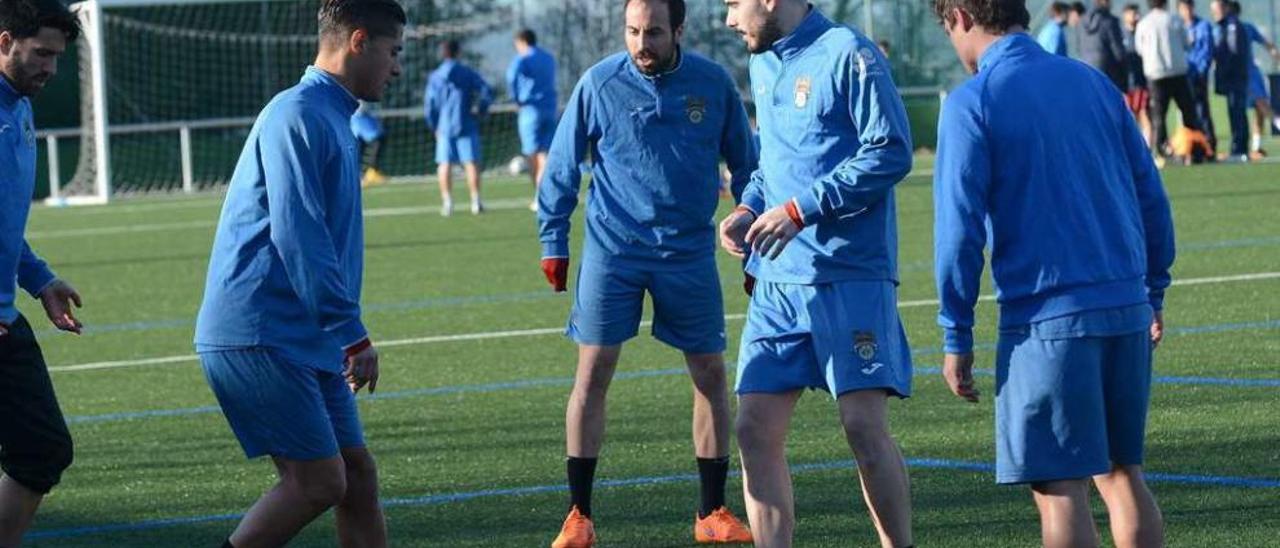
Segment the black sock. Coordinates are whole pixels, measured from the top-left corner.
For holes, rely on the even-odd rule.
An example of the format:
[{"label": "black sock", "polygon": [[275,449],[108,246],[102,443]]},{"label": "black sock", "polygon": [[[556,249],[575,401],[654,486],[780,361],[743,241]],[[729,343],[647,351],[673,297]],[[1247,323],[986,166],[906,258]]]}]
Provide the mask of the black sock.
[{"label": "black sock", "polygon": [[591,517],[591,504],[592,490],[595,470],[598,458],[567,457],[566,462],[567,475],[570,493],[570,504],[577,507],[580,513],[586,517]]},{"label": "black sock", "polygon": [[700,485],[701,499],[699,517],[704,518],[719,508],[725,505],[725,493],[729,463],[729,456],[717,458],[697,458],[698,469],[700,478]]}]

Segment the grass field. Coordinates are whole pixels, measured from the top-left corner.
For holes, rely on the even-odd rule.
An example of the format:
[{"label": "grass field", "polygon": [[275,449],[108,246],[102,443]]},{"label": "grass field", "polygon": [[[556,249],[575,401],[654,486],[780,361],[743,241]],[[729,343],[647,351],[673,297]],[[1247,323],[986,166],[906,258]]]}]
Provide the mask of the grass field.
[{"label": "grass field", "polygon": [[[378,459],[393,546],[546,546],[563,519],[563,411],[575,360],[574,345],[559,335],[572,299],[549,292],[537,265],[539,250],[524,183],[495,181],[488,191],[491,214],[443,219],[434,212],[439,199],[423,185],[396,185],[367,191],[366,320],[382,350],[383,370],[378,396],[360,398],[369,443]],[[207,196],[179,201],[131,201],[101,208],[37,209],[32,213],[28,241],[85,296],[87,333],[80,338],[52,333],[33,300],[22,298],[21,307],[37,327],[77,446],[76,462],[41,510],[30,546],[218,546],[238,517],[273,482],[274,470],[266,460],[245,461],[191,355],[192,331],[220,200]],[[1170,168],[1165,173],[1178,227],[1179,256],[1167,302],[1169,337],[1159,351],[1149,428],[1148,460],[1173,546],[1275,546],[1280,533],[1280,247],[1280,164]],[[1039,541],[1036,517],[1027,491],[992,484],[992,378],[981,376],[982,405],[966,405],[949,394],[936,370],[940,343],[931,271],[931,191],[927,172],[907,179],[898,189],[902,315],[916,356],[915,396],[891,406],[893,428],[910,462],[917,542],[920,546],[1031,546]],[[645,333],[627,346],[611,396],[608,440],[598,474],[595,515],[602,546],[689,546],[696,495],[689,423],[691,394],[679,354],[655,341]],[[832,403],[824,393],[802,398],[788,447],[797,491],[797,546],[871,546],[875,542]],[[731,341],[737,340],[746,303],[731,258],[720,255]],[[995,306],[979,305],[979,367],[991,368]],[[328,515],[302,533],[295,546],[333,546],[333,519]],[[742,515],[740,483],[733,479],[730,505]],[[575,225],[574,250],[581,242],[580,223]]]}]

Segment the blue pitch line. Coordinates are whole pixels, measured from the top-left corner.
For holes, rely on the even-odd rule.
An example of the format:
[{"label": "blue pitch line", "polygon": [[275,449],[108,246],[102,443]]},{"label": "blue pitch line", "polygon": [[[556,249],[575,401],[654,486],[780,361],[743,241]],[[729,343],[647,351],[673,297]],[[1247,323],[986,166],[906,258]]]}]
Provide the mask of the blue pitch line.
[{"label": "blue pitch line", "polygon": [[[145,531],[182,525],[238,520],[244,514],[233,513],[150,520],[128,523],[32,531],[26,535],[27,539],[76,537],[105,533]],[[564,483],[522,487],[500,488],[413,497],[401,497],[382,499],[383,507],[404,507],[445,505],[485,498],[520,496],[565,492],[568,488]],[[1247,477],[1164,473],[1145,473],[1150,482],[1261,489],[1280,488],[1280,479]],[[991,463],[950,459],[908,458],[905,463],[912,468],[943,470],[956,470],[988,474],[994,472],[995,466]],[[597,481],[597,486],[606,488],[627,487],[693,482],[698,480],[697,474],[678,474],[674,475],[627,478]],[[854,460],[842,460],[802,464],[790,466],[793,474],[839,470],[854,470]],[[739,470],[730,471],[732,477],[740,476]]]},{"label": "blue pitch line", "polygon": [[1182,244],[1178,244],[1178,249],[1182,251],[1242,247],[1256,247],[1276,245],[1280,245],[1280,237],[1274,236],[1270,237],[1259,237],[1227,240],[1198,242],[1193,242]]},{"label": "blue pitch line", "polygon": [[1227,323],[1201,326],[1177,327],[1173,327],[1168,330],[1168,334],[1177,335],[1214,333],[1240,330],[1263,329],[1269,329],[1280,328],[1280,320],[1271,320],[1267,321]]}]

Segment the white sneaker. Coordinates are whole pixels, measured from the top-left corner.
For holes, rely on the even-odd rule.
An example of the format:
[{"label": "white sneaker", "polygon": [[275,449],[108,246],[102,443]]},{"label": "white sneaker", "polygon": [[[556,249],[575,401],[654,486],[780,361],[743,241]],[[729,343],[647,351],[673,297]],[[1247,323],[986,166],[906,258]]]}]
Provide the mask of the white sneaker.
[{"label": "white sneaker", "polygon": [[534,201],[533,201],[529,204],[528,209],[532,212],[537,213],[539,210],[538,204],[536,200]]},{"label": "white sneaker", "polygon": [[481,201],[476,201],[471,203],[471,213],[474,215],[479,215],[484,213],[485,209]]},{"label": "white sneaker", "polygon": [[448,217],[452,216],[453,206],[451,202],[444,202],[441,207],[440,212],[441,217]]}]

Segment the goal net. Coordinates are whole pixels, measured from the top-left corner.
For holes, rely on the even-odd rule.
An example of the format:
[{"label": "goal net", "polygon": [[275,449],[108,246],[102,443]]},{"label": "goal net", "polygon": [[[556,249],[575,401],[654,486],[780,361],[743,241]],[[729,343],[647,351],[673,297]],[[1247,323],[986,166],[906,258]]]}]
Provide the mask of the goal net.
[{"label": "goal net", "polygon": [[[57,203],[103,203],[115,197],[140,194],[200,191],[226,185],[257,112],[278,92],[296,83],[315,55],[318,0],[91,0],[74,5],[85,31],[80,42],[81,126],[78,132],[59,134],[63,147],[79,145],[75,166],[64,180],[53,181],[51,200]],[[432,166],[433,137],[424,125],[422,109],[426,77],[438,62],[439,41],[499,35],[510,44],[511,10],[499,7],[468,15],[466,7],[439,7],[434,0],[402,0],[409,19],[402,59],[403,71],[377,109],[386,132],[381,159],[381,170],[392,176],[424,176]],[[514,110],[500,106],[484,121],[485,160],[496,168],[519,151]]]}]

